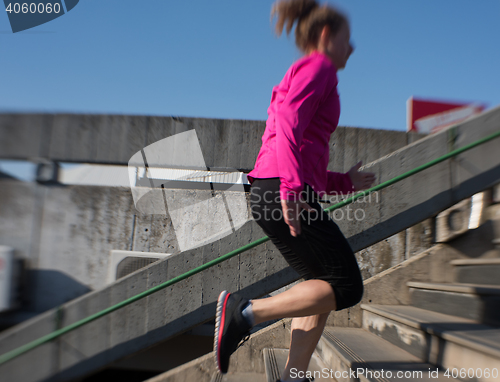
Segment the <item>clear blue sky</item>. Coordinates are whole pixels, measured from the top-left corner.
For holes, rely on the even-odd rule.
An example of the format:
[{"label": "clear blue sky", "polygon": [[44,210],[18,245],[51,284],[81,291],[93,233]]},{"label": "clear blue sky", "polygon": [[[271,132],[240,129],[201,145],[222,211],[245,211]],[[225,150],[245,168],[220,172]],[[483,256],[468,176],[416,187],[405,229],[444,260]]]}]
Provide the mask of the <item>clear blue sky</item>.
[{"label": "clear blue sky", "polygon": [[[0,13],[0,111],[140,114],[265,120],[273,86],[279,82],[292,62],[301,57],[291,38],[274,36],[270,21],[271,0],[80,0],[79,4],[67,14],[53,21],[23,32],[12,34],[5,10]],[[458,101],[478,101],[493,107],[500,104],[500,0],[339,0],[335,2],[351,19],[352,37],[356,49],[344,71],[339,73],[339,90],[342,106],[341,125],[406,130],[406,100],[411,96]]]}]

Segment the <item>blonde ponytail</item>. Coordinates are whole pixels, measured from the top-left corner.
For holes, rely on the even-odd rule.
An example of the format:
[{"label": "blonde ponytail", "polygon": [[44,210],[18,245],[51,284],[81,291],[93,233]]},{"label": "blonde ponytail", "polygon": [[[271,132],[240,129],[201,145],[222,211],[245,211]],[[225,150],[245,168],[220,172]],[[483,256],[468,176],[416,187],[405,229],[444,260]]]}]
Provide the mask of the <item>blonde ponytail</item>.
[{"label": "blonde ponytail", "polygon": [[304,52],[317,47],[319,37],[324,26],[328,25],[332,34],[336,34],[342,25],[347,22],[347,18],[337,10],[330,6],[321,6],[314,0],[279,0],[274,3],[271,13],[271,19],[277,18],[275,29],[278,36],[280,36],[285,28],[287,35],[290,33],[295,23],[297,23],[295,31],[295,41],[298,48]]}]

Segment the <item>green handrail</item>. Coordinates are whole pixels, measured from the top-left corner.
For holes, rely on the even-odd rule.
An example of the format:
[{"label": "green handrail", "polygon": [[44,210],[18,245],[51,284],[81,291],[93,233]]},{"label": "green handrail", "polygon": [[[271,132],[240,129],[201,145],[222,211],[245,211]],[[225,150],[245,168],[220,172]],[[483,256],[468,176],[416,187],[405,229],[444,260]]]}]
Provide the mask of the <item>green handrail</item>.
[{"label": "green handrail", "polygon": [[[228,253],[163,283],[139,294],[72,324],[51,333],[29,343],[6,353],[0,356],[0,365],[58,337],[121,308],[174,284],[213,266],[229,259],[269,240],[269,237],[266,236]],[[345,200],[325,209],[325,211],[331,211],[340,208],[353,202],[359,198],[376,191],[380,190],[445,160],[500,136],[500,131],[499,131],[463,147],[452,151],[438,158],[371,188],[361,192]]]}]

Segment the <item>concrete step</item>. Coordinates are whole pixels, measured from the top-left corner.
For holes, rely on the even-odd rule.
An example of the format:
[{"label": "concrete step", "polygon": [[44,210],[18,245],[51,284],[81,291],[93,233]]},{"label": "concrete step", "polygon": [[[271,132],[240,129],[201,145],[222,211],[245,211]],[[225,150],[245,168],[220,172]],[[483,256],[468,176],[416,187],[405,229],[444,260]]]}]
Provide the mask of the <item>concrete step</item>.
[{"label": "concrete step", "polygon": [[500,326],[500,286],[475,284],[443,283],[409,282],[407,284],[410,288],[411,305],[436,312],[457,316],[474,320],[478,322],[490,325]]},{"label": "concrete step", "polygon": [[500,373],[500,329],[478,323],[472,320],[430,311],[410,306],[391,306],[362,304],[363,314],[363,328],[423,360],[443,368],[471,368],[475,370],[479,367],[492,370],[496,368]]},{"label": "concrete step", "polygon": [[388,342],[374,334],[359,328],[326,327],[317,347],[316,351],[322,360],[328,365],[338,382],[375,382],[388,381],[423,382],[458,381],[455,379],[445,377],[443,369],[438,371],[436,367],[421,360],[415,356]]},{"label": "concrete step", "polygon": [[[283,349],[267,348],[263,350],[267,381],[268,382],[276,382],[280,377],[285,367],[288,356],[288,349]],[[308,369],[308,373],[303,377],[314,377],[314,381],[317,382],[322,381],[335,382],[335,378],[330,378],[330,374],[328,366],[315,354],[313,354]],[[297,373],[296,373],[298,377],[302,377]]]},{"label": "concrete step", "polygon": [[257,373],[245,373],[239,372],[241,373],[228,373],[224,375],[218,373],[214,374],[213,379],[212,377],[211,382],[266,382],[265,374]]},{"label": "concrete step", "polygon": [[497,239],[493,239],[492,242],[492,244],[496,247],[494,248],[500,249],[500,238],[495,238]]},{"label": "concrete step", "polygon": [[487,285],[500,285],[500,258],[489,258],[487,259],[458,259],[450,262],[455,268],[455,278],[456,282],[461,283],[486,284]]}]

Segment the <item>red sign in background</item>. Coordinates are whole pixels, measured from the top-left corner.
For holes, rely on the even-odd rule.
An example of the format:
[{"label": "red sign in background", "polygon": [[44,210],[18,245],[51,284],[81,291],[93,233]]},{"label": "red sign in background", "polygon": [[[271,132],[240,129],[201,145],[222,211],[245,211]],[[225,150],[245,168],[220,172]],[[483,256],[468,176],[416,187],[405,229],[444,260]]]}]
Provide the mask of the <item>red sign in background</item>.
[{"label": "red sign in background", "polygon": [[[412,97],[408,100],[408,108],[407,112],[408,118],[408,131],[419,131],[415,123],[418,120],[425,117],[449,111],[471,105],[473,103],[457,102],[452,102],[420,99]],[[478,110],[482,111],[485,107],[482,105],[477,105]]]}]

